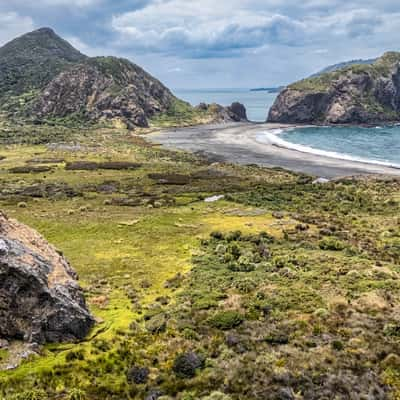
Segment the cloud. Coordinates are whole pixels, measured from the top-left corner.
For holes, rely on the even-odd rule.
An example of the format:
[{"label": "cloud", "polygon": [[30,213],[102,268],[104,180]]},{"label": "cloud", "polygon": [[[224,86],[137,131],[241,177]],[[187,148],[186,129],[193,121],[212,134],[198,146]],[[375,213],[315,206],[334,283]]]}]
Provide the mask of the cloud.
[{"label": "cloud", "polygon": [[0,0],[0,41],[4,42],[20,34],[41,26],[49,26],[87,55],[114,55],[129,58],[151,72],[170,86],[259,86],[286,83],[305,76],[330,64],[357,58],[373,58],[388,50],[398,50],[398,27],[400,23],[400,4],[395,0],[246,0],[55,0]]},{"label": "cloud", "polygon": [[238,8],[235,13],[235,6],[225,1],[221,1],[217,4],[213,1],[205,0],[196,4],[182,0],[171,0],[169,1],[160,1],[150,4],[142,9],[114,16],[112,20],[112,28],[120,35],[118,45],[123,46],[130,46],[138,50],[149,51],[171,54],[178,52],[189,57],[227,56],[238,54],[240,49],[254,49],[269,43],[278,42],[283,44],[296,45],[304,34],[305,27],[303,23],[282,15],[271,13],[259,13],[253,9]]},{"label": "cloud", "polygon": [[32,18],[26,16],[22,16],[14,12],[8,12],[4,13],[0,13],[0,44],[3,44],[16,37],[26,32],[34,29],[34,23]]},{"label": "cloud", "polygon": [[[12,6],[17,7],[22,6],[29,8],[34,8],[49,7],[53,8],[63,6],[67,6],[68,8],[75,7],[83,8],[86,7],[90,7],[95,5],[99,5],[107,0],[37,0],[30,2],[30,0],[13,0],[12,2]],[[5,6],[11,7],[11,5],[9,4]]]},{"label": "cloud", "polygon": [[252,0],[221,0],[217,3],[213,0],[204,0],[195,4],[182,0],[172,0],[164,1],[158,0],[138,10],[114,15],[111,24],[118,38],[114,45],[123,48],[130,48],[135,51],[160,53],[170,55],[179,54],[183,57],[194,58],[227,57],[237,57],[249,51],[253,53],[258,49],[268,46],[286,46],[293,47],[318,45],[324,47],[333,41],[372,35],[384,20],[375,10],[362,8],[347,9],[349,2],[337,0],[343,7],[331,13],[326,12],[332,2],[321,0],[306,0],[301,3],[302,13],[297,4],[298,14],[293,16],[287,13],[288,3],[277,0],[268,3]]}]

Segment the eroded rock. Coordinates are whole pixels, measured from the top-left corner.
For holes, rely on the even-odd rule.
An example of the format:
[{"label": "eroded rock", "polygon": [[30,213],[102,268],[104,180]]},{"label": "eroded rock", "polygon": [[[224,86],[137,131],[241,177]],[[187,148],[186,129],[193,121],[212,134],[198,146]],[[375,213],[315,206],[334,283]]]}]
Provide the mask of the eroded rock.
[{"label": "eroded rock", "polygon": [[397,122],[400,118],[400,53],[390,52],[385,54],[373,64],[362,66],[350,66],[334,72],[324,74],[320,76],[308,79],[290,85],[282,91],[269,111],[268,121],[283,123],[305,123],[338,124],[354,123],[361,124],[371,124],[387,122]]},{"label": "eroded rock", "polygon": [[14,220],[8,218],[0,211],[0,339],[11,340],[21,340],[39,343],[82,340],[94,324],[94,320],[87,309],[82,291],[77,282],[77,275],[62,255],[41,236],[37,232]]}]

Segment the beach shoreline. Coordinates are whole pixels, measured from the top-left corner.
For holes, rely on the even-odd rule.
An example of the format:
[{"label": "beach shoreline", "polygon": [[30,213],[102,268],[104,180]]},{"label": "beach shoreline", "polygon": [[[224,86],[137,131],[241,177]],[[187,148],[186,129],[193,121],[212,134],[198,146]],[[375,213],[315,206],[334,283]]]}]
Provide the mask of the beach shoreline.
[{"label": "beach shoreline", "polygon": [[256,164],[271,168],[278,167],[297,172],[330,179],[358,175],[377,175],[400,176],[400,168],[360,161],[356,161],[332,157],[299,151],[274,144],[257,140],[257,135],[268,130],[302,127],[306,125],[295,125],[275,123],[229,123],[227,124],[220,124],[197,126],[164,130],[160,132],[150,134],[145,137],[152,142],[160,144],[170,149],[176,149],[203,153],[224,161],[242,164]]}]

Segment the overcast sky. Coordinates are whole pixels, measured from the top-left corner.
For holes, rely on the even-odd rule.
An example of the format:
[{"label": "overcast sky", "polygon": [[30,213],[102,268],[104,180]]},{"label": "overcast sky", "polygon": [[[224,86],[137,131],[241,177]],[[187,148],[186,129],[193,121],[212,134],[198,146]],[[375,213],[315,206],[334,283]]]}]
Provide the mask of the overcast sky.
[{"label": "overcast sky", "polygon": [[172,88],[253,87],[285,84],[306,76],[330,64],[353,59],[375,57],[388,50],[399,50],[400,4],[397,0],[148,0],[0,0],[0,43],[2,44],[16,36],[40,27],[51,27],[87,55],[113,55],[126,57],[142,66]]}]

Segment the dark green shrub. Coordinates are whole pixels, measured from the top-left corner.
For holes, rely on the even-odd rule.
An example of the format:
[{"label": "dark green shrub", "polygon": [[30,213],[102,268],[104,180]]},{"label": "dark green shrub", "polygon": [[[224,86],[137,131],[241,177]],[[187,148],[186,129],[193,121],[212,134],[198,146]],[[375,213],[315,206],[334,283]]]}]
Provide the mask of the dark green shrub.
[{"label": "dark green shrub", "polygon": [[204,367],[205,362],[204,358],[200,355],[193,352],[180,353],[175,359],[173,366],[173,370],[177,377],[182,378],[192,378],[196,375],[196,371]]},{"label": "dark green shrub", "polygon": [[212,316],[209,320],[210,325],[218,329],[224,330],[228,330],[238,326],[243,322],[244,318],[242,314],[232,310],[224,311],[218,312]]},{"label": "dark green shrub", "polygon": [[66,361],[71,362],[77,360],[84,360],[85,356],[85,353],[83,349],[79,349],[77,350],[68,352],[66,356]]},{"label": "dark green shrub", "polygon": [[345,247],[344,243],[333,237],[326,237],[319,242],[319,246],[321,250],[338,251],[342,251]]},{"label": "dark green shrub", "polygon": [[127,374],[127,378],[128,382],[138,384],[144,384],[147,382],[150,372],[148,368],[146,367],[137,366],[133,366],[128,370]]},{"label": "dark green shrub", "polygon": [[344,345],[342,341],[338,340],[334,340],[332,343],[332,348],[337,351],[340,351],[344,349]]},{"label": "dark green shrub", "polygon": [[222,232],[218,231],[213,231],[210,235],[210,237],[218,240],[223,240],[224,238],[224,234]]}]

